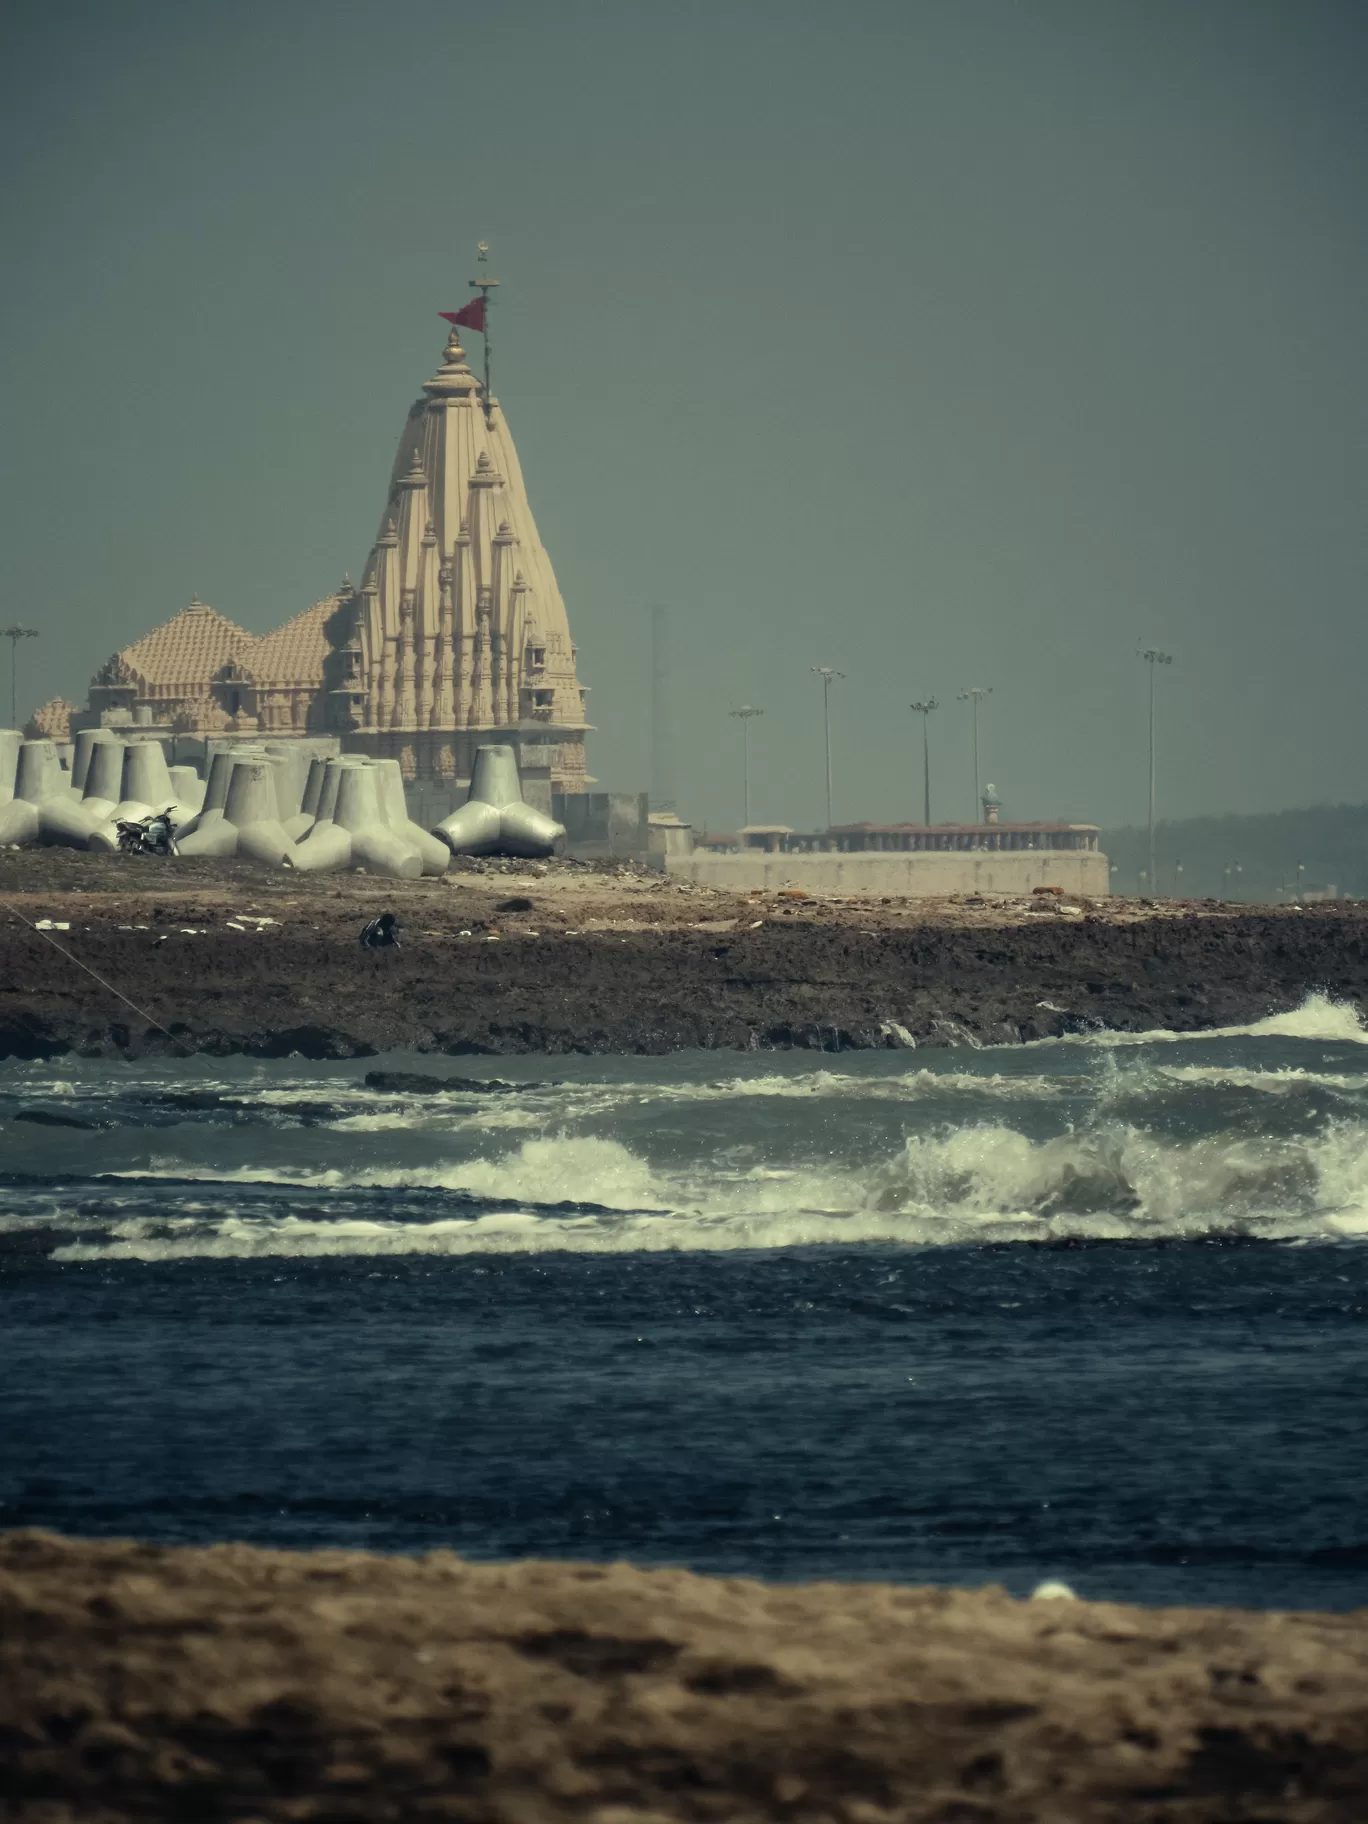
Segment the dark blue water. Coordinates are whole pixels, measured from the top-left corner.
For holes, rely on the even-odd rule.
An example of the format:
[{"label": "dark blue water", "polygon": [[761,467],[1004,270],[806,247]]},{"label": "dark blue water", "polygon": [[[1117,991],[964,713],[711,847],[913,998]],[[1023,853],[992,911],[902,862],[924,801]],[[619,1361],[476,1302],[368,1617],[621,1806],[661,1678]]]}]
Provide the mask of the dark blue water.
[{"label": "dark blue water", "polygon": [[[502,1072],[530,1089],[420,1097],[365,1090],[361,1065],[0,1066],[1,1523],[153,1538],[609,1558],[787,1578],[850,1577],[1029,1587],[1061,1575],[1082,1594],[1161,1602],[1350,1607],[1368,1602],[1368,1249],[1363,1244],[1368,1058],[1359,1036],[1270,1032],[1119,1050],[1102,1046],[846,1059],[529,1060]],[[68,1130],[13,1119],[24,1109],[92,1123]]]}]

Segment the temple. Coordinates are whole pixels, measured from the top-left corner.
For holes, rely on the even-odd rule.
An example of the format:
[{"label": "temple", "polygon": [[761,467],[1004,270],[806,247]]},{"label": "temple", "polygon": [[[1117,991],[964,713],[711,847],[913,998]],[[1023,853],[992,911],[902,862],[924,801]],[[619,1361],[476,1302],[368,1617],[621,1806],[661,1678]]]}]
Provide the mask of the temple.
[{"label": "temple", "polygon": [[547,767],[557,790],[581,790],[584,780],[585,707],[564,603],[534,521],[513,443],[496,399],[487,400],[453,328],[439,369],[411,409],[399,445],[381,528],[358,589],[340,601],[328,624],[331,649],[325,662],[325,725],[342,736],[347,750],[398,759],[406,779],[469,779],[475,748],[495,734],[518,748],[524,766]]},{"label": "temple", "polygon": [[457,786],[469,780],[477,746],[494,738],[517,749],[522,767],[560,793],[585,788],[585,705],[566,610],[532,515],[518,459],[497,399],[487,398],[453,328],[438,370],[410,410],[401,436],[377,537],[357,587],[349,581],[266,636],[256,636],[199,600],[110,658],[93,678],[85,711],[54,702],[34,715],[46,724],[134,726],[185,741],[305,737],[349,752],[398,760],[405,781]]}]

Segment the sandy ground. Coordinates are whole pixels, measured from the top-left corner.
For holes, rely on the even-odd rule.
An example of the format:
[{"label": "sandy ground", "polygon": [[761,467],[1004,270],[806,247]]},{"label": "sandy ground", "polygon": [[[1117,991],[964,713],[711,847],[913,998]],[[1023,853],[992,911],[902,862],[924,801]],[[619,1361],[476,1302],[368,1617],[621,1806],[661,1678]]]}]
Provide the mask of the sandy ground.
[{"label": "sandy ground", "polygon": [[[458,1054],[572,1050],[658,1052],[685,1046],[757,1048],[1013,1042],[1094,1027],[1190,1029],[1243,1021],[1296,1005],[1312,989],[1368,1005],[1368,912],[1356,905],[1271,909],[1202,902],[809,899],[780,893],[738,897],[624,869],[605,874],[566,864],[493,864],[418,883],[269,871],[238,863],[180,862],[35,850],[0,852],[0,1055],[184,1049],[347,1057],[399,1047]],[[401,918],[402,949],[374,957],[357,943],[362,923],[384,908]]]},{"label": "sandy ground", "polygon": [[23,1533],[0,1537],[0,1818],[34,1824],[170,1819],[206,1824],[268,1820],[593,1820],[595,1824],[658,1824],[658,1820],[923,1821],[932,1824],[1359,1824],[1368,1813],[1368,1611],[1342,1616],[1163,1610],[874,1585],[776,1586],[625,1567],[535,1563],[475,1567],[443,1552],[415,1561],[347,1553],[287,1554],[234,1545],[184,1551]]}]

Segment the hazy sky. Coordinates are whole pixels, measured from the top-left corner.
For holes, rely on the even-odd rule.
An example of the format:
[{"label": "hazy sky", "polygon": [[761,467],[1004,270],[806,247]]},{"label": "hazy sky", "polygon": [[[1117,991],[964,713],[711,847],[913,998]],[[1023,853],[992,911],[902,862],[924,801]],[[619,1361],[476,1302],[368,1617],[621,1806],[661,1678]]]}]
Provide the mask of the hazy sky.
[{"label": "hazy sky", "polygon": [[638,789],[649,781],[650,602],[672,612],[680,809],[717,828],[739,822],[739,732],[727,708],[753,700],[753,815],[812,826],[823,805],[818,663],[847,672],[834,700],[837,821],[920,813],[919,745],[907,703],[933,692],[933,816],[971,814],[966,684],[986,684],[985,765],[1011,816],[1119,821],[1144,815],[1146,643],[1175,652],[1162,683],[1161,810],[1176,814],[1368,799],[1368,365],[1367,361],[1368,7],[1338,0],[447,0],[9,0],[0,39],[3,253],[3,622],[41,628],[21,653],[21,697],[76,696],[107,653],[200,596],[253,630],[265,631],[360,570],[377,528],[396,437],[444,341],[436,311],[465,301],[475,239],[492,241],[501,284],[496,378],[592,689],[591,768],[607,786]]}]

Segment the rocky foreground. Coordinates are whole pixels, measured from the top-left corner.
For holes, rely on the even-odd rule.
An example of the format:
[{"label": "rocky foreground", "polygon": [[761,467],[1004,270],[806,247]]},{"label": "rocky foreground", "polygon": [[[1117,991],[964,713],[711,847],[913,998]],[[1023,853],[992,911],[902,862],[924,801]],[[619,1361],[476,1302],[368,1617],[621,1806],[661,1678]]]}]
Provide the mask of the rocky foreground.
[{"label": "rocky foreground", "polygon": [[1368,1612],[1338,1616],[1171,1610],[872,1585],[777,1586],[626,1567],[538,1563],[474,1566],[442,1552],[417,1561],[339,1552],[296,1554],[225,1545],[194,1551],[21,1533],[0,1537],[0,1815],[19,1824],[115,1824],[127,1820],[328,1820],[328,1824],[447,1819],[655,1824],[661,1820],[985,1824],[1362,1824],[1368,1792]]},{"label": "rocky foreground", "polygon": [[[1014,1042],[1092,1028],[1189,1030],[1250,1020],[1295,1006],[1312,990],[1368,1006],[1368,910],[1355,905],[1267,909],[1209,902],[849,901],[776,893],[741,897],[686,886],[659,875],[593,871],[570,864],[499,864],[422,882],[267,872],[248,865],[28,850],[0,853],[0,1056],[191,1050],[345,1058],[398,1048],[447,1053],[660,1052],[682,1047],[852,1047]],[[403,948],[373,957],[358,945],[360,927],[383,908],[400,916]]]}]

